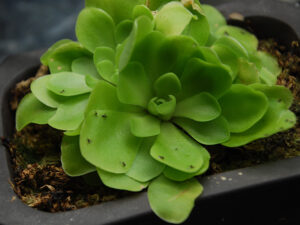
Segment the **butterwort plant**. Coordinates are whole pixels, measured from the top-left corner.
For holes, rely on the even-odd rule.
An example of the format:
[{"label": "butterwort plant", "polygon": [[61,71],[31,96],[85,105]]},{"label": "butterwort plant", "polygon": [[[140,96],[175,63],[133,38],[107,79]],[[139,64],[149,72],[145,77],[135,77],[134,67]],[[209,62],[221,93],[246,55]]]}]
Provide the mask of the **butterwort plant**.
[{"label": "butterwort plant", "polygon": [[204,148],[209,145],[235,147],[244,145],[254,140],[266,137],[294,126],[297,117],[289,110],[293,99],[289,90],[276,84],[277,77],[281,71],[275,59],[266,53],[257,50],[258,40],[254,35],[240,28],[227,25],[224,17],[214,7],[191,0],[174,1],[162,0],[86,0],[86,6],[79,14],[76,26],[77,42],[66,40],[57,41],[41,58],[41,62],[49,67],[50,74],[37,79],[31,85],[31,93],[25,96],[18,107],[16,115],[16,129],[20,130],[30,123],[45,124],[64,132],[61,147],[61,162],[66,173],[71,176],[81,176],[96,171],[102,182],[109,187],[122,190],[137,192],[147,188],[149,203],[155,214],[169,223],[181,223],[187,219],[194,206],[194,201],[202,193],[203,188],[196,178],[209,168],[210,153]]}]

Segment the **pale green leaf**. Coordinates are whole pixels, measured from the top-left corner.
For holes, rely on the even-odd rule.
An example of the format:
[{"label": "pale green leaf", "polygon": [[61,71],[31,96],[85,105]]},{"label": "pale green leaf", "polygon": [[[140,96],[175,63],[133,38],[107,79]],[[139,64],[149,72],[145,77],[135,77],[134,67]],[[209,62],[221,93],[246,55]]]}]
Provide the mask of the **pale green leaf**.
[{"label": "pale green leaf", "polygon": [[274,77],[274,74],[273,74],[268,70],[264,67],[260,70],[259,74],[259,78],[262,83],[269,85],[275,85],[277,83],[277,79],[275,75]]},{"label": "pale green leaf", "polygon": [[116,39],[117,43],[122,43],[129,35],[132,29],[133,25],[133,21],[131,20],[125,20],[121,22],[117,25],[116,30]]},{"label": "pale green leaf", "polygon": [[165,38],[158,51],[157,50],[156,62],[155,66],[157,67],[157,75],[160,75],[171,72],[175,73],[179,78],[183,72],[184,66],[186,65],[187,61],[191,59],[191,57],[197,54],[198,48],[197,42],[193,38],[186,36],[180,35],[178,36],[173,36]]},{"label": "pale green leaf", "polygon": [[179,97],[181,99],[187,98],[197,94],[201,92],[207,92],[211,94],[216,97],[221,96],[224,92],[228,90],[231,85],[232,80],[230,74],[227,69],[219,65],[212,64],[199,59],[194,58],[189,61],[185,67],[184,73],[181,78],[182,91]]},{"label": "pale green leaf", "polygon": [[149,181],[158,176],[161,174],[165,167],[165,165],[159,162],[152,158],[150,154],[150,150],[155,140],[155,138],[144,138],[142,142],[138,153],[130,169],[127,173],[126,175],[132,178],[141,182],[145,182]]},{"label": "pale green leaf", "polygon": [[222,115],[227,119],[228,125],[230,131],[236,133],[242,132],[247,130],[262,118],[266,112],[268,108],[268,100],[266,96],[261,92],[257,91],[250,87],[245,85],[236,84],[232,85],[231,89],[218,100],[220,104],[222,109]]},{"label": "pale green leaf", "polygon": [[165,34],[168,35],[180,35],[185,29],[189,24],[193,17],[193,14],[187,9],[179,2],[170,2],[162,7],[157,13],[154,20],[155,20],[156,30],[160,31]]},{"label": "pale green leaf", "polygon": [[222,14],[214,7],[210,5],[204,4],[201,5],[205,13],[205,15],[208,21],[210,29],[211,32],[214,33],[221,27],[225,25],[226,25],[226,20]]},{"label": "pale green leaf", "polygon": [[92,52],[94,52],[97,47],[108,47],[115,48],[115,34],[114,32],[115,26],[111,16],[104,11],[100,9],[90,7],[92,8],[86,8],[81,11],[78,17],[76,25],[76,35],[80,43],[82,43],[86,48]]},{"label": "pale green leaf", "polygon": [[130,119],[132,118],[132,114],[128,113],[103,110],[96,110],[90,112],[87,116],[81,129],[80,142],[81,153],[87,161],[99,168],[114,173],[126,173],[130,168],[136,156],[142,139],[138,138],[131,134],[130,127]]},{"label": "pale green leaf", "polygon": [[155,97],[151,99],[148,105],[148,110],[151,114],[156,116],[163,120],[169,120],[173,116],[176,106],[176,98],[172,95],[170,95],[163,98],[161,98]]},{"label": "pale green leaf", "polygon": [[223,62],[221,62],[219,57],[217,53],[214,49],[208,47],[200,46],[198,48],[199,59],[200,58],[210,63],[216,64],[220,64]]},{"label": "pale green leaf", "polygon": [[255,83],[259,83],[259,72],[257,68],[254,63],[250,62],[247,60],[243,58],[239,58],[238,61],[238,67],[239,69],[235,83],[240,83],[248,85],[251,84]]},{"label": "pale green leaf", "polygon": [[145,16],[149,17],[149,19],[153,20],[153,16],[151,11],[147,6],[143,5],[136,5],[133,10],[132,17],[134,19],[138,18],[140,16]]},{"label": "pale green leaf", "polygon": [[221,113],[221,108],[216,98],[214,97],[210,94],[205,92],[201,92],[201,93],[185,99],[177,103],[174,115],[176,117],[183,117],[191,119],[200,122],[204,122],[212,120],[218,117]]},{"label": "pale green leaf", "polygon": [[269,70],[271,74],[273,74],[275,78],[280,74],[282,70],[278,64],[277,59],[268,53],[260,51],[257,51],[256,56],[260,59],[262,66]]},{"label": "pale green leaf", "polygon": [[243,46],[248,52],[249,53],[255,52],[257,50],[258,46],[258,40],[255,35],[252,34],[244,29],[243,29],[239,27],[227,25],[224,25],[217,30],[216,34],[219,35],[226,35],[230,36],[234,38],[243,45]]},{"label": "pale green leaf", "polygon": [[157,97],[162,97],[170,95],[175,95],[181,91],[181,84],[179,79],[176,74],[172,73],[166,73],[158,78],[155,82],[154,85],[154,89]]},{"label": "pale green leaf", "polygon": [[190,173],[195,172],[199,170],[203,164],[203,160],[201,150],[204,148],[196,142],[182,131],[169,122],[164,122],[161,127],[161,132],[158,136],[154,144],[151,149],[151,156],[158,161],[178,170]]},{"label": "pale green leaf", "polygon": [[64,136],[62,140],[61,147],[61,155],[62,169],[63,167],[65,173],[70,176],[82,176],[82,175],[96,171],[96,168],[92,165],[87,162],[82,156],[80,152],[79,141],[79,136]]},{"label": "pale green leaf", "polygon": [[109,83],[101,80],[97,84],[94,88],[89,98],[89,100],[88,104],[86,108],[86,116],[90,111],[95,110],[107,110],[123,112],[140,112],[143,110],[140,108],[124,104],[119,101],[117,97],[117,92],[116,87]]},{"label": "pale green leaf", "polygon": [[62,45],[66,44],[67,43],[72,42],[72,40],[67,39],[63,39],[58,41],[54,44],[41,56],[40,60],[43,65],[48,66],[50,58],[54,50]]},{"label": "pale green leaf", "polygon": [[219,45],[229,48],[237,57],[242,57],[248,59],[249,55],[247,51],[242,45],[242,44],[232,37],[228,36],[222,36],[216,40],[214,44],[214,45],[218,46]]},{"label": "pale green leaf", "polygon": [[91,53],[80,44],[76,42],[68,42],[54,49],[49,57],[48,64],[49,64],[49,68],[51,73],[67,72],[71,72],[72,68],[71,70],[72,62],[76,59],[82,57],[92,57]]},{"label": "pale green leaf", "polygon": [[134,62],[128,64],[124,70],[120,73],[119,78],[117,89],[118,98],[122,103],[140,106],[146,108],[150,99],[153,95],[151,82],[144,70],[143,66],[140,63]]},{"label": "pale green leaf", "polygon": [[120,55],[119,62],[119,70],[121,71],[126,67],[132,56],[132,54],[136,45],[148,34],[153,30],[153,24],[151,20],[147,17],[146,16],[142,16],[137,18],[134,22],[132,30],[128,38],[124,44],[124,46]]},{"label": "pale green leaf", "polygon": [[196,176],[198,176],[206,172],[209,167],[210,158],[210,154],[205,150],[203,148],[202,154],[204,161],[203,166],[197,172],[193,173],[187,173],[174,169],[170,167],[166,167],[164,170],[163,174],[168,178],[175,181],[183,181],[187,180]]},{"label": "pale green leaf", "polygon": [[50,108],[40,102],[34,95],[30,93],[25,96],[21,101],[17,109],[16,114],[16,129],[19,131],[23,129],[26,126],[31,123],[42,124],[47,124],[49,119],[54,115],[56,110],[52,108]]},{"label": "pale green leaf", "polygon": [[48,122],[48,124],[54,128],[62,130],[74,130],[78,128],[82,122],[84,118],[84,113],[88,100],[89,94],[83,94],[85,95],[81,95],[70,97],[62,104],[59,106],[55,114]]},{"label": "pale green leaf", "polygon": [[197,18],[192,19],[189,24],[184,30],[182,33],[182,34],[190,36],[194,38],[200,46],[202,46],[206,44],[209,38],[210,33],[209,32],[210,29],[209,24],[205,16],[201,15],[202,14],[197,14]]},{"label": "pale green leaf", "polygon": [[161,71],[158,70],[157,65],[157,64],[159,60],[158,58],[160,54],[158,51],[165,39],[164,35],[160,32],[156,31],[152,31],[154,32],[149,33],[145,38],[138,43],[136,45],[132,54],[132,58],[131,61],[137,61],[141,63],[143,65],[145,70],[152,81],[155,81],[158,76],[162,75]]},{"label": "pale green leaf", "polygon": [[140,182],[131,178],[125,174],[117,174],[108,172],[97,168],[97,171],[100,178],[103,183],[108,187],[120,190],[125,190],[134,192],[138,192],[143,190],[144,189],[148,186],[148,183],[144,182]]},{"label": "pale green leaf", "polygon": [[112,48],[108,47],[98,47],[95,49],[94,56],[94,64],[96,65],[100,62],[106,60],[113,62],[115,62],[115,52]]},{"label": "pale green leaf", "polygon": [[114,84],[116,84],[118,80],[118,74],[116,70],[115,65],[112,61],[107,60],[103,60],[103,61],[97,63],[96,67],[98,71],[102,78]]},{"label": "pale green leaf", "polygon": [[72,63],[72,72],[83,75],[89,75],[94,77],[100,79],[100,75],[99,75],[95,66],[92,58],[84,57],[83,57],[75,59]]},{"label": "pale green leaf", "polygon": [[68,72],[61,72],[63,73],[52,74],[49,79],[47,83],[47,89],[51,91],[58,95],[65,96],[72,96],[84,94],[90,92],[91,92],[92,88],[88,87],[85,81],[85,76],[79,74]]},{"label": "pale green leaf", "polygon": [[57,108],[66,98],[63,96],[58,95],[54,93],[47,89],[47,85],[50,79],[51,79],[51,75],[45,75],[47,76],[43,76],[37,79],[32,82],[30,87],[32,92],[39,101],[48,106],[53,108]]},{"label": "pale green leaf", "polygon": [[187,219],[193,208],[195,199],[202,193],[203,189],[202,185],[195,179],[191,179],[183,182],[178,182],[172,181],[168,179],[162,175],[150,183],[148,190],[148,199],[151,207],[154,213],[162,219],[170,223],[179,224],[183,222]]},{"label": "pale green leaf", "polygon": [[238,58],[234,52],[229,48],[223,45],[213,45],[212,48],[217,54],[222,63],[229,66],[231,70],[231,73],[232,79],[233,81],[236,77],[239,69]]},{"label": "pale green leaf", "polygon": [[88,87],[91,87],[89,88],[94,89],[97,85],[99,81],[100,80],[92,76],[88,75],[85,76],[85,81]]},{"label": "pale green leaf", "polygon": [[107,12],[113,19],[116,24],[118,24],[122,21],[127,19],[131,19],[132,15],[132,12],[135,6],[138,5],[145,4],[146,0],[125,0],[127,1],[121,0],[85,0],[86,6],[87,7],[94,7],[99,8]]},{"label": "pale green leaf", "polygon": [[286,130],[294,126],[296,122],[296,117],[294,113],[288,110],[292,102],[293,97],[290,91],[286,88],[282,86],[269,86],[261,84],[252,84],[251,87],[263,93],[268,97],[269,101],[269,106],[267,111],[261,120],[260,120],[253,126],[249,129],[244,132],[240,133],[232,134],[230,140],[222,144],[229,147],[235,147],[239,146],[244,145],[252,141],[260,138],[264,138],[276,133]]},{"label": "pale green leaf", "polygon": [[230,136],[230,132],[229,131],[227,121],[223,118],[225,117],[220,116],[220,117],[214,120],[207,122],[199,122],[192,120],[184,118],[178,118],[174,119],[174,122],[184,130],[198,142],[207,145],[213,145],[221,143],[228,140]]},{"label": "pale green leaf", "polygon": [[160,120],[157,118],[153,116],[148,114],[143,114],[145,115],[137,115],[132,118],[130,122],[131,131],[134,136],[139,137],[149,137],[158,135],[160,132]]},{"label": "pale green leaf", "polygon": [[64,135],[69,136],[76,136],[80,135],[81,128],[82,124],[80,124],[79,127],[73,130],[69,130],[64,132]]}]

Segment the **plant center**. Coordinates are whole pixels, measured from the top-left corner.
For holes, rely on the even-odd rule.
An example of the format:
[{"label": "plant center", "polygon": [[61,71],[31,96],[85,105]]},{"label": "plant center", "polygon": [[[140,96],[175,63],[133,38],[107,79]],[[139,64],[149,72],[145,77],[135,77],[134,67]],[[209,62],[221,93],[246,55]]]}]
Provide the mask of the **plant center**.
[{"label": "plant center", "polygon": [[163,120],[170,120],[172,117],[174,113],[176,106],[176,99],[173,95],[169,95],[165,97],[155,97],[150,100],[148,104],[148,111],[153,115],[158,117]]}]

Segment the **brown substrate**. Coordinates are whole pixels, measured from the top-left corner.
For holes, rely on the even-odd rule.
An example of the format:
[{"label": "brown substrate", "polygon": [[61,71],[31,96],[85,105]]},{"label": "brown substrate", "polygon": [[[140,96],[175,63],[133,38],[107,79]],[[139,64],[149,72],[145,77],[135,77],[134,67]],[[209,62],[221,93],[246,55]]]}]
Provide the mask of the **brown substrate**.
[{"label": "brown substrate", "polygon": [[[46,125],[29,125],[20,132],[16,132],[11,140],[3,138],[2,142],[9,150],[11,157],[11,161],[13,172],[13,177],[12,186],[19,197],[27,204],[32,207],[47,211],[54,212],[63,211],[80,208],[123,197],[129,195],[129,192],[115,190],[105,187],[99,180],[95,174],[83,177],[73,178],[67,176],[62,169],[60,161],[60,145],[62,134],[63,133]],[[299,47],[297,43],[293,43],[293,47],[291,51],[287,51],[284,47],[280,46],[273,40],[260,41],[259,49],[269,52],[278,58],[278,62],[282,66],[283,70],[278,79],[278,84],[288,87],[292,92],[295,98],[292,108],[298,119],[297,125],[292,129],[272,136],[268,138],[255,141],[245,146],[237,148],[227,148],[220,145],[214,146],[210,146],[209,150],[212,156],[210,169],[207,174],[219,173],[224,171],[256,165],[262,163],[296,156],[300,156],[300,84],[295,77],[300,78],[300,58],[294,52]],[[25,94],[29,92],[29,85],[36,78],[30,78],[29,80],[20,82],[12,92],[11,109],[15,110],[20,100]],[[47,73],[47,67],[41,67],[37,77]],[[91,181],[98,181],[91,183]]]}]

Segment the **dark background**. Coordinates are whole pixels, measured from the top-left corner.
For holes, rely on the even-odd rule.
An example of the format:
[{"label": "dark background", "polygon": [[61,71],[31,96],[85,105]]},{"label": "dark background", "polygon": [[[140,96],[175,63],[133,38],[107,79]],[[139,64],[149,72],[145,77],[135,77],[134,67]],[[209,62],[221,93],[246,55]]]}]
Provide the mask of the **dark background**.
[{"label": "dark background", "polygon": [[58,40],[65,38],[75,39],[74,28],[77,16],[79,12],[84,6],[84,0],[0,0],[0,63],[6,55],[48,47]]},{"label": "dark background", "polygon": [[[4,58],[5,56],[21,52],[39,49],[48,47],[58,40],[65,38],[75,39],[74,28],[78,12],[84,7],[84,0],[0,0],[0,63]],[[276,1],[280,1],[287,2],[287,4],[292,4],[296,7],[300,6],[299,0],[273,0]]]}]

